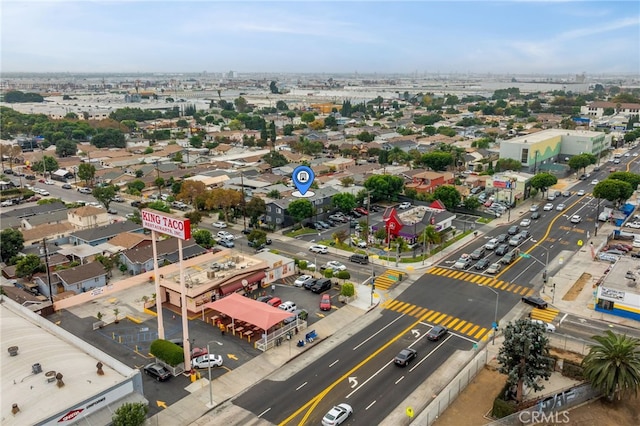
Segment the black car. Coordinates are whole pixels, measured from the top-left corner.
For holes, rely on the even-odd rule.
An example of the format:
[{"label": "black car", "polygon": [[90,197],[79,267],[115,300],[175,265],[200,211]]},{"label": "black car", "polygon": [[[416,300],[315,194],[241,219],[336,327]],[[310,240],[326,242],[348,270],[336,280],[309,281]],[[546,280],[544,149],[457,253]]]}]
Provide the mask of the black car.
[{"label": "black car", "polygon": [[28,175],[24,177],[26,178],[24,179],[31,180],[36,180],[36,176],[34,175]]},{"label": "black car", "polygon": [[315,293],[321,293],[330,289],[332,284],[331,280],[327,278],[324,278],[317,280],[311,288],[311,291]]},{"label": "black car", "polygon": [[165,381],[171,379],[171,373],[163,366],[156,363],[152,363],[145,366],[144,369],[145,374],[154,377],[158,381]]},{"label": "black car", "polygon": [[303,285],[303,286],[306,290],[310,290],[315,284],[317,281],[317,279],[310,279],[306,281],[305,281]]},{"label": "black car", "polygon": [[478,260],[478,261],[474,266],[474,268],[477,270],[483,270],[487,268],[490,264],[490,263],[489,259],[485,258],[483,259]]},{"label": "black car", "polygon": [[253,231],[250,229],[243,229],[241,232],[245,235],[247,235],[251,233]]},{"label": "black car", "polygon": [[132,207],[138,208],[143,204],[139,201],[132,201],[130,204]]},{"label": "black car", "polygon": [[274,297],[275,296],[266,295],[268,296],[262,296],[257,298],[256,300],[260,302],[266,303]]},{"label": "black car", "polygon": [[402,349],[394,359],[394,363],[399,366],[405,366],[413,359],[417,357],[417,351],[413,349],[409,348],[404,348],[406,349]]},{"label": "black car", "polygon": [[14,173],[15,172],[11,169],[6,169],[5,168],[4,173],[8,175],[13,175]]},{"label": "black car", "polygon": [[500,243],[507,243],[509,239],[509,236],[510,235],[502,233],[504,234],[499,234],[499,235],[495,237],[498,241]]},{"label": "black car", "polygon": [[437,341],[441,338],[446,334],[447,334],[448,330],[445,326],[435,325],[427,335],[427,339],[433,341]]},{"label": "black car", "polygon": [[540,213],[538,211],[531,213],[531,219],[536,220],[540,218]]},{"label": "black car", "polygon": [[509,250],[509,245],[507,244],[501,244],[501,245],[497,247],[494,253],[499,256],[504,256]]},{"label": "black car", "polygon": [[515,235],[519,233],[520,232],[520,228],[516,225],[512,225],[508,230],[508,234],[511,235]]},{"label": "black car", "polygon": [[544,300],[538,297],[530,296],[526,296],[528,297],[522,297],[522,302],[533,306],[539,309],[545,309],[548,307],[548,303]]},{"label": "black car", "polygon": [[119,213],[115,210],[116,209],[111,208],[110,208],[106,211],[110,214],[111,214],[115,215]]}]

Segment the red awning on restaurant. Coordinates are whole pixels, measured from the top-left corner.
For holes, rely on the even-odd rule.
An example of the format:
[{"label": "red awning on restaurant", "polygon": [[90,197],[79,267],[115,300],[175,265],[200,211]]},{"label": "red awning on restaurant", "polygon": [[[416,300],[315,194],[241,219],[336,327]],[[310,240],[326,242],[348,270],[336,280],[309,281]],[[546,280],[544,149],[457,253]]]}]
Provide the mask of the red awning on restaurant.
[{"label": "red awning on restaurant", "polygon": [[219,300],[205,304],[206,308],[214,310],[230,317],[236,320],[241,320],[259,327],[265,331],[287,318],[292,316],[292,313],[273,307],[265,303],[261,302],[236,294],[232,294]]},{"label": "red awning on restaurant", "polygon": [[[264,271],[258,271],[260,272],[255,272],[250,275],[246,276],[239,276],[236,280],[224,285],[219,288],[223,296],[233,293],[241,289],[244,285],[249,286],[264,279],[266,275]],[[246,281],[245,284],[242,283]]]}]

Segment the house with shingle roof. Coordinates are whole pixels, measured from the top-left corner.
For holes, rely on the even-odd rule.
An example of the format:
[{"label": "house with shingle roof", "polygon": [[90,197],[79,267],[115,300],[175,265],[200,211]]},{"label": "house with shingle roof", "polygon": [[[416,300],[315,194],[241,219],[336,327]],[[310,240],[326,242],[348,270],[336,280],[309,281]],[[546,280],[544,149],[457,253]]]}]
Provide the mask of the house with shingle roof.
[{"label": "house with shingle roof", "polygon": [[[53,296],[66,292],[71,292],[78,294],[88,291],[94,288],[102,287],[107,284],[107,272],[102,264],[98,262],[92,262],[67,269],[65,269],[51,272],[51,288],[53,292]],[[48,278],[46,274],[39,274],[34,277],[34,281],[38,286],[38,291],[45,296],[50,297]]]},{"label": "house with shingle roof", "polygon": [[106,225],[110,223],[112,220],[106,210],[91,206],[85,206],[69,210],[67,214],[69,223],[73,225],[77,229],[83,229]]},{"label": "house with shingle roof", "polygon": [[120,247],[124,250],[142,247],[152,243],[151,237],[142,233],[126,232],[125,233],[121,233],[109,240],[109,244],[115,246]]},{"label": "house with shingle roof", "polygon": [[[144,273],[153,269],[154,259],[152,244],[132,248],[121,253],[120,258],[121,262],[127,266],[127,270],[133,275]],[[167,238],[156,243],[157,249],[157,257],[160,267],[166,263],[174,263],[178,261],[178,241],[174,238]],[[197,244],[192,238],[183,242],[183,260],[189,259],[203,254],[208,251]]]},{"label": "house with shingle roof", "polygon": [[117,222],[107,225],[83,230],[75,232],[69,236],[70,244],[77,245],[84,244],[88,244],[92,246],[96,246],[108,241],[117,235],[124,232],[132,232],[143,233],[143,227],[131,221],[127,220],[125,221]]},{"label": "house with shingle roof", "polygon": [[41,241],[44,237],[53,242],[63,242],[67,240],[69,235],[77,229],[71,223],[64,221],[66,222],[54,223],[47,223],[36,226],[29,229],[20,229],[23,236],[25,245],[29,245]]}]

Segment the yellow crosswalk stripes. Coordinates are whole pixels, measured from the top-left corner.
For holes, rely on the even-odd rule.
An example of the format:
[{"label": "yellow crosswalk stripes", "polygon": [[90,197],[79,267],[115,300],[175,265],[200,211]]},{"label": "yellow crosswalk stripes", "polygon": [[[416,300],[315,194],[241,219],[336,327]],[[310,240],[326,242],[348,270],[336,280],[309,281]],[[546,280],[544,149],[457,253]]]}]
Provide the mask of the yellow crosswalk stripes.
[{"label": "yellow crosswalk stripes", "polygon": [[489,334],[490,329],[466,321],[441,312],[430,310],[426,308],[409,303],[392,299],[388,299],[380,305],[385,309],[390,310],[417,318],[429,323],[442,325],[453,331],[466,335],[470,338],[478,340],[485,338]]},{"label": "yellow crosswalk stripes", "polygon": [[529,295],[533,293],[533,290],[527,287],[519,285],[515,283],[499,280],[494,277],[477,274],[472,272],[461,271],[440,267],[434,266],[426,270],[427,274],[445,277],[465,281],[476,284],[489,286],[499,290],[510,292],[521,295]]},{"label": "yellow crosswalk stripes", "polygon": [[541,320],[548,323],[552,322],[559,313],[559,310],[551,308],[543,309],[534,308],[529,316],[533,319]]}]

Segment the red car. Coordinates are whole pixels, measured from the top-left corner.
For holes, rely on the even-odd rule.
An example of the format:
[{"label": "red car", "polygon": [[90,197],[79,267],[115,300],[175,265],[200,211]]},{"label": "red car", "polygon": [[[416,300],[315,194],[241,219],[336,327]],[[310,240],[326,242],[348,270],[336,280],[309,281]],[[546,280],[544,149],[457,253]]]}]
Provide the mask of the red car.
[{"label": "red car", "polygon": [[362,207],[358,207],[354,209],[357,212],[363,215],[368,215],[368,211]]},{"label": "red car", "polygon": [[206,347],[204,348],[194,347],[191,351],[191,357],[192,359],[195,358],[208,354],[208,351]]},{"label": "red car", "polygon": [[278,297],[274,297],[266,302],[268,304],[272,306],[277,308],[278,306],[282,304],[282,300],[279,298]]},{"label": "red car", "polygon": [[329,294],[323,294],[321,298],[320,305],[320,310],[323,311],[327,311],[331,310],[331,299]]},{"label": "red car", "polygon": [[40,183],[44,183],[45,181],[45,179],[39,179],[38,182]]}]

